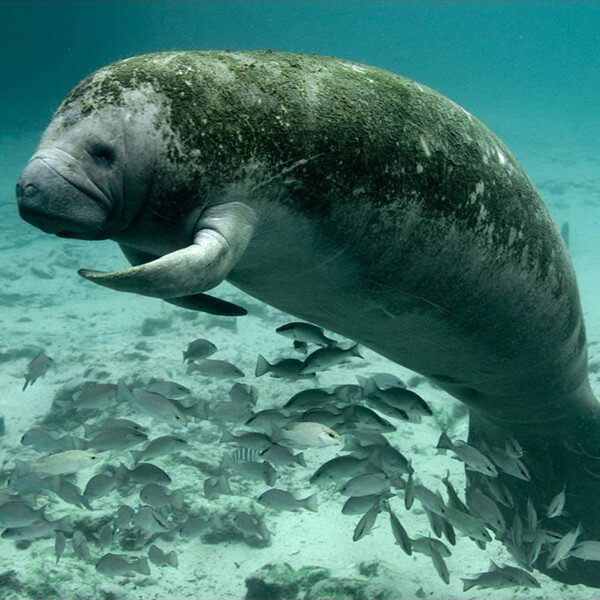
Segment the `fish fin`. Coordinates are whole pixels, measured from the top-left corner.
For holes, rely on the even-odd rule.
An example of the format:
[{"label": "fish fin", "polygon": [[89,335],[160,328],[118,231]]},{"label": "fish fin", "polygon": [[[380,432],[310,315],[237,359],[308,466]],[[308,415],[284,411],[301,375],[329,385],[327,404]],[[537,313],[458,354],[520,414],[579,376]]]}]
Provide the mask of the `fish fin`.
[{"label": "fish fin", "polygon": [[318,508],[318,502],[317,493],[315,493],[302,500],[303,506],[307,509],[313,512],[317,512]]},{"label": "fish fin", "polygon": [[261,355],[259,353],[257,360],[255,371],[255,377],[259,377],[270,371],[271,364]]},{"label": "fish fin", "polygon": [[490,560],[489,571],[501,570],[500,569],[500,568],[491,558]]},{"label": "fish fin", "polygon": [[185,363],[187,356],[187,352],[185,351],[183,351],[183,361],[181,362]]},{"label": "fish fin", "polygon": [[454,450],[454,444],[447,435],[444,429],[441,433],[440,437],[436,446],[437,449],[443,449]]},{"label": "fish fin", "polygon": [[131,450],[130,451],[133,457],[134,463],[137,464],[141,459],[143,455],[143,451],[139,451]]},{"label": "fish fin", "polygon": [[358,343],[354,344],[349,350],[350,354],[352,355],[360,358],[364,358],[360,353],[361,348],[360,347]]},{"label": "fish fin", "polygon": [[222,435],[220,439],[220,442],[227,442],[225,443],[234,442],[234,443],[237,441],[235,436],[230,432],[229,431],[224,429],[222,433]]},{"label": "fish fin", "polygon": [[177,555],[174,549],[168,553],[164,555],[164,559],[166,563],[175,568],[179,567],[178,566],[178,562]]},{"label": "fish fin", "polygon": [[19,459],[15,459],[15,475],[18,477],[22,477],[27,474],[31,473],[32,469],[29,463]]},{"label": "fish fin", "polygon": [[461,578],[461,579],[463,583],[463,592],[465,592],[469,590],[475,586],[476,585],[476,581],[475,579]]},{"label": "fish fin", "polygon": [[137,572],[141,574],[150,575],[150,569],[147,558],[141,558],[131,562],[130,567]]},{"label": "fish fin", "polygon": [[306,462],[304,456],[303,452],[299,453],[295,456],[295,462],[300,465],[304,467],[306,467]]}]

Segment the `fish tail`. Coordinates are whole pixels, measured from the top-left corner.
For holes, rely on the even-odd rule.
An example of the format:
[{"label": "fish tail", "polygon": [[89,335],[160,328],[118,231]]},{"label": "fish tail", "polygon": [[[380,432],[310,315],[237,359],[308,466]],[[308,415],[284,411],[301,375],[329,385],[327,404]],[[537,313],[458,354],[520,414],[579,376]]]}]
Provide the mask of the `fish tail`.
[{"label": "fish tail", "polygon": [[349,349],[349,353],[352,355],[360,358],[364,358],[360,353],[361,348],[360,347],[358,343],[357,343]]},{"label": "fish tail", "polygon": [[228,431],[227,430],[223,430],[222,435],[220,439],[220,442],[236,442],[237,440],[235,436]]},{"label": "fish tail", "polygon": [[118,403],[126,401],[131,403],[132,398],[133,400],[133,395],[129,387],[125,383],[123,379],[120,379],[117,384],[116,396],[115,397]]},{"label": "fish tail", "polygon": [[187,356],[188,356],[186,351],[183,351],[183,359],[182,363],[185,363]]},{"label": "fish tail", "polygon": [[17,477],[21,477],[32,472],[30,464],[26,462],[19,459],[15,459],[15,473]]},{"label": "fish tail", "polygon": [[295,462],[300,465],[304,467],[306,467],[306,462],[303,453],[298,453],[295,457]]},{"label": "fish tail", "polygon": [[465,592],[469,590],[476,585],[476,581],[475,579],[461,578],[463,582],[463,592]]},{"label": "fish tail", "polygon": [[178,561],[176,552],[173,550],[166,554],[165,553],[164,559],[166,563],[175,568],[179,567],[178,566]]},{"label": "fish tail", "polygon": [[311,511],[313,512],[317,512],[318,508],[318,502],[317,493],[315,493],[307,497],[302,500],[303,505],[306,509]]},{"label": "fish tail", "polygon": [[436,447],[438,449],[445,449],[452,450],[454,449],[454,445],[450,439],[447,435],[445,431],[442,431]]},{"label": "fish tail", "polygon": [[150,569],[147,558],[141,558],[131,562],[130,567],[137,572],[141,574],[150,575]]},{"label": "fish tail", "polygon": [[26,375],[25,380],[25,382],[22,388],[22,391],[25,391],[30,381],[30,380]]},{"label": "fish tail", "polygon": [[271,366],[267,360],[263,356],[259,354],[258,357],[256,366],[255,371],[255,377],[259,377],[263,375],[269,371]]},{"label": "fish tail", "polygon": [[143,453],[143,451],[138,451],[132,450],[130,451],[133,457],[134,463],[136,464],[141,460]]}]

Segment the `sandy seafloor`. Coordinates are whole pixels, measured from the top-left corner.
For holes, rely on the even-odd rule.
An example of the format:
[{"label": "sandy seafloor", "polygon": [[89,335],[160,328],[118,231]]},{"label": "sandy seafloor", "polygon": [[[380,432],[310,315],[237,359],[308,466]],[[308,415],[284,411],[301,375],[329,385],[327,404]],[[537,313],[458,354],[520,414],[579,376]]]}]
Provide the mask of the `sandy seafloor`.
[{"label": "sandy seafloor", "polygon": [[[227,400],[232,381],[212,381],[197,375],[186,375],[180,356],[188,341],[205,336],[219,347],[215,357],[232,361],[247,374],[243,381],[256,384],[260,392],[258,409],[280,406],[298,390],[314,386],[310,380],[292,382],[253,375],[258,352],[270,359],[295,355],[290,341],[274,333],[275,328],[291,319],[224,284],[214,294],[240,303],[250,309],[251,315],[237,319],[233,329],[227,318],[191,313],[156,300],[109,291],[78,278],[76,268],[113,269],[126,264],[115,243],[64,240],[47,236],[20,221],[11,205],[15,177],[37,142],[37,134],[1,139],[5,157],[0,164],[1,211],[6,217],[0,221],[0,324],[0,413],[6,417],[6,434],[0,438],[0,468],[7,472],[16,458],[33,458],[36,454],[18,443],[23,433],[46,416],[56,392],[85,382],[161,378],[175,380],[191,388],[196,397],[214,401]],[[487,569],[490,560],[515,564],[497,541],[483,551],[467,538],[460,537],[447,563],[451,574],[450,586],[440,581],[428,557],[416,553],[409,558],[395,545],[385,513],[371,535],[353,544],[352,534],[359,517],[343,516],[340,511],[344,498],[331,492],[319,492],[319,512],[275,513],[252,501],[268,486],[232,479],[232,495],[209,501],[203,497],[202,486],[207,474],[173,456],[154,460],[173,477],[172,489],[183,488],[190,515],[233,514],[239,509],[264,514],[273,542],[265,548],[251,547],[240,539],[204,544],[201,539],[158,541],[159,547],[178,551],[179,569],[151,565],[152,575],[111,580],[95,572],[94,565],[75,558],[70,543],[56,566],[53,538],[33,542],[28,549],[18,550],[12,540],[0,539],[0,576],[12,570],[23,586],[20,590],[2,588],[0,597],[231,599],[245,596],[245,577],[268,562],[288,562],[295,568],[308,565],[327,566],[337,577],[359,577],[358,566],[362,561],[378,561],[395,598],[413,598],[421,587],[425,598],[545,598],[583,599],[600,598],[600,590],[559,584],[536,572],[542,589],[485,590],[463,593],[460,579]],[[519,144],[517,154],[559,222],[570,221],[572,251],[578,275],[586,318],[592,371],[600,365],[600,315],[596,241],[600,204],[600,160],[573,142],[546,143],[542,136]],[[465,477],[459,463],[435,451],[440,426],[449,425],[451,436],[465,437],[468,417],[459,403],[422,380],[413,388],[432,405],[436,416],[419,424],[397,423],[398,431],[386,437],[413,461],[417,476],[427,486],[445,491],[440,479],[449,468],[455,486],[461,491]],[[355,375],[387,370],[407,380],[415,375],[367,351],[364,358],[319,374],[318,385],[355,383]],[[122,503],[139,504],[139,484],[128,497],[114,492],[107,499],[94,502],[94,512],[72,507],[53,496],[48,498],[50,516],[72,515],[90,523],[115,512]],[[193,421],[185,434],[190,441],[187,454],[215,466],[230,447],[219,443],[217,429],[206,422]],[[312,471],[339,451],[328,448],[305,452],[308,468],[282,469],[277,485],[303,496],[315,491],[307,481]],[[23,378],[27,363],[42,347],[56,361],[46,377],[22,393]],[[398,499],[395,510],[411,536],[428,534],[427,518],[420,510],[405,511]],[[163,326],[148,336],[141,332],[147,318],[160,319]],[[111,453],[110,462],[131,464],[129,452]],[[152,426],[150,438],[171,432],[168,425]],[[82,488],[94,472],[82,471],[77,481]],[[103,553],[90,542],[91,555],[96,559]],[[600,395],[600,385],[592,372],[592,383]],[[143,415],[138,422],[150,424]]]}]

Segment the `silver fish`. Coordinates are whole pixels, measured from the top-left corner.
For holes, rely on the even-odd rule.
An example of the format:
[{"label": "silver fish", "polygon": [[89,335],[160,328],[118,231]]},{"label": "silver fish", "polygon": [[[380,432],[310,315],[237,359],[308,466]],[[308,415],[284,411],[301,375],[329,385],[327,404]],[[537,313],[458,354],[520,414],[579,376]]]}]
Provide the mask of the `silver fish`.
[{"label": "silver fish", "polygon": [[193,516],[188,518],[180,528],[179,532],[182,537],[189,538],[200,536],[207,531],[213,524],[213,519],[205,519],[200,516]]},{"label": "silver fish", "polygon": [[264,506],[281,511],[297,511],[302,508],[306,509],[313,512],[317,512],[317,495],[313,494],[307,497],[300,499],[296,499],[290,492],[276,488],[271,488],[262,494],[257,501]]},{"label": "silver fish", "polygon": [[49,488],[51,484],[50,478],[42,478],[33,474],[26,474],[20,477],[14,477],[8,480],[8,488],[17,493],[25,495],[30,494],[38,494]]},{"label": "silver fish", "polygon": [[380,494],[389,491],[391,486],[389,477],[384,472],[372,472],[358,475],[346,482],[339,492],[346,496],[364,496],[374,494]]},{"label": "silver fish", "polygon": [[17,459],[16,461],[16,471],[18,476],[23,474],[32,473],[54,475],[68,474],[75,473],[80,470],[96,466],[101,463],[101,455],[83,450],[68,450],[66,451],[49,455],[41,458],[31,463],[26,463]]},{"label": "silver fish", "polygon": [[554,545],[550,553],[546,563],[546,568],[553,568],[560,562],[569,556],[578,539],[580,534],[582,533],[581,524],[579,524],[576,528],[569,531],[561,538],[559,542]]},{"label": "silver fish", "polygon": [[55,534],[55,546],[54,544],[56,559],[55,565],[56,563],[57,565],[66,546],[66,537],[62,531],[57,530]]},{"label": "silver fish", "polygon": [[477,488],[468,488],[466,497],[469,508],[472,514],[482,520],[484,524],[497,533],[503,533],[506,528],[505,520],[501,512],[496,503]]},{"label": "silver fish", "polygon": [[79,558],[87,562],[92,561],[87,542],[87,540],[84,535],[80,530],[76,530],[73,534],[72,539],[72,545],[75,555]]},{"label": "silver fish", "polygon": [[450,582],[450,577],[448,569],[446,564],[442,557],[436,550],[432,548],[430,556],[437,573],[444,583],[448,585]]},{"label": "silver fish", "polygon": [[69,521],[69,517],[66,516],[54,521],[49,521],[45,520],[25,526],[5,529],[1,537],[3,538],[25,540],[30,541],[50,537],[57,531],[69,531],[71,527]]},{"label": "silver fish", "polygon": [[342,414],[344,421],[344,430],[362,429],[372,432],[392,432],[396,430],[396,427],[388,421],[379,416],[378,414],[366,407],[358,405],[353,405],[343,410]]},{"label": "silver fish", "polygon": [[207,499],[212,499],[216,498],[220,495],[225,494],[231,494],[231,490],[227,479],[224,474],[218,477],[212,477],[205,479],[204,484],[204,494]]},{"label": "silver fish", "polygon": [[366,396],[378,398],[382,401],[394,408],[407,414],[411,414],[423,416],[430,416],[433,414],[431,409],[427,403],[417,394],[401,387],[392,387],[382,390],[378,388],[372,379],[365,383],[363,390]]},{"label": "silver fish", "polygon": [[155,509],[159,509],[165,506],[171,506],[176,509],[181,509],[183,506],[183,491],[179,489],[171,491],[167,488],[161,485],[154,483],[147,483],[140,492],[140,498],[145,504],[150,506]]},{"label": "silver fish", "polygon": [[103,430],[114,429],[131,429],[142,432],[146,432],[148,429],[131,420],[122,418],[111,418],[91,423],[83,423],[85,437],[89,439],[93,434]]},{"label": "silver fish", "polygon": [[506,453],[513,458],[519,458],[523,456],[523,450],[517,441],[517,440],[510,436],[505,442],[505,446],[504,448]]},{"label": "silver fish", "polygon": [[305,322],[292,322],[276,328],[276,332],[288,338],[302,342],[315,344],[321,346],[331,346],[337,343],[336,341],[326,336],[325,335],[322,328]]},{"label": "silver fish", "polygon": [[100,530],[98,536],[98,544],[101,548],[105,548],[111,546],[113,542],[114,538],[114,532],[112,527],[110,523],[106,523]]},{"label": "silver fish", "polygon": [[449,499],[448,505],[458,510],[467,514],[471,514],[468,508],[463,502],[458,495],[458,494],[449,479],[450,473],[448,470],[446,476],[442,480],[446,487]]},{"label": "silver fish", "polygon": [[536,530],[538,523],[538,518],[537,513],[533,504],[530,497],[528,497],[526,508],[527,514],[527,523],[530,530]]},{"label": "silver fish", "polygon": [[528,471],[524,464],[517,458],[512,457],[504,450],[493,446],[489,451],[490,457],[495,464],[504,472],[520,479],[527,481],[531,479]]},{"label": "silver fish", "polygon": [[93,439],[86,442],[85,448],[98,451],[119,450],[124,450],[141,443],[147,440],[147,435],[140,431],[129,428],[116,428],[112,429],[104,429],[97,433]]},{"label": "silver fish", "polygon": [[490,542],[492,539],[489,533],[483,524],[477,519],[450,506],[445,506],[444,516],[454,528],[466,535],[476,540],[484,542]]},{"label": "silver fish", "polygon": [[410,510],[414,502],[415,496],[415,486],[413,477],[411,472],[409,474],[405,490],[404,502],[406,510]]},{"label": "silver fish", "polygon": [[35,427],[28,430],[21,438],[21,444],[32,447],[36,452],[43,452],[54,453],[72,449],[85,449],[85,440],[68,435],[60,437],[55,437],[49,431]]},{"label": "silver fish", "polygon": [[137,511],[132,520],[133,525],[146,533],[152,534],[155,533],[163,533],[169,530],[169,525],[160,514],[149,506],[142,506]]},{"label": "silver fish", "polygon": [[44,377],[48,369],[53,364],[53,359],[45,355],[44,350],[28,364],[27,373],[25,376],[25,382],[22,391],[24,391],[29,385],[33,385],[37,379]]},{"label": "silver fish", "polygon": [[188,374],[196,372],[203,376],[218,379],[228,379],[244,377],[244,373],[237,367],[228,361],[220,360],[205,359],[200,362],[192,362],[188,363],[187,372]]},{"label": "silver fish", "polygon": [[342,510],[342,514],[347,515],[361,515],[366,513],[375,503],[379,503],[383,500],[386,500],[394,495],[390,493],[385,493],[381,494],[374,494],[363,496],[349,497],[343,506]]},{"label": "silver fish", "polygon": [[277,473],[270,463],[266,461],[258,462],[260,461],[224,461],[223,466],[225,466],[236,474],[241,475],[246,478],[262,481],[269,486],[273,486],[275,484],[277,477]]},{"label": "silver fish", "polygon": [[318,372],[349,361],[353,357],[363,358],[360,352],[359,344],[355,344],[346,350],[337,346],[320,348],[309,355],[306,359],[300,373],[303,374],[314,374]]},{"label": "silver fish", "polygon": [[176,399],[181,398],[190,394],[191,390],[183,385],[173,381],[161,380],[163,381],[158,381],[151,384],[145,388],[147,391],[159,394],[171,399]]},{"label": "silver fish", "polygon": [[166,435],[154,439],[149,442],[145,449],[138,451],[131,451],[132,454],[136,463],[180,451],[187,445],[187,441],[179,437],[171,435]]},{"label": "silver fish", "polygon": [[366,399],[367,404],[380,413],[395,419],[405,421],[409,421],[409,414],[403,410],[402,410],[390,405],[382,399],[376,396],[368,396]]},{"label": "silver fish", "polygon": [[269,448],[260,453],[261,458],[276,466],[289,466],[298,465],[306,467],[306,464],[303,453],[294,454],[288,449],[273,443]]},{"label": "silver fish", "polygon": [[178,561],[176,552],[173,550],[167,553],[166,553],[156,545],[152,544],[149,548],[148,553],[149,560],[154,564],[158,566],[170,566],[176,568],[178,567]]},{"label": "silver fish", "polygon": [[116,401],[116,394],[117,386],[114,384],[97,384],[85,388],[75,395],[73,401],[61,403],[61,407],[78,410],[87,409],[101,409],[113,405]]},{"label": "silver fish", "polygon": [[265,433],[271,433],[274,427],[283,428],[293,419],[287,412],[275,409],[266,409],[256,413],[247,420],[244,424],[254,429],[261,431]]},{"label": "silver fish", "polygon": [[360,459],[349,455],[334,458],[321,465],[313,474],[309,480],[311,484],[321,485],[333,482],[337,483],[342,479],[371,471],[373,467],[369,459],[367,458]]},{"label": "silver fish", "polygon": [[52,490],[64,501],[69,504],[80,507],[85,507],[90,510],[92,508],[89,503],[88,499],[82,495],[81,490],[74,484],[62,477],[58,477]]},{"label": "silver fish", "polygon": [[547,509],[546,514],[547,518],[554,518],[559,516],[563,514],[564,510],[565,503],[566,497],[566,487],[564,487],[562,491],[557,494],[551,501]]},{"label": "silver fish", "polygon": [[380,503],[376,501],[360,519],[353,533],[353,541],[358,541],[370,533],[374,526],[377,518],[381,511]]},{"label": "silver fish", "polygon": [[395,375],[388,373],[374,373],[367,377],[356,376],[357,379],[362,388],[364,388],[368,380],[372,380],[376,387],[381,391],[391,388],[406,388],[405,382]]},{"label": "silver fish", "polygon": [[237,382],[232,387],[229,393],[230,398],[232,402],[243,404],[247,403],[255,406],[258,400],[258,390],[255,385],[244,384]]},{"label": "silver fish", "polygon": [[141,389],[135,389],[132,393],[128,395],[128,401],[134,409],[153,418],[158,421],[167,423],[174,426],[181,426],[186,424],[187,420],[177,405],[164,396]]},{"label": "silver fish", "polygon": [[411,540],[411,546],[413,550],[431,557],[434,550],[442,557],[447,557],[451,556],[451,553],[447,546],[440,540],[430,537],[419,536]]},{"label": "silver fish", "polygon": [[520,587],[530,587],[539,588],[540,584],[532,575],[521,569],[506,566],[500,567],[492,561],[488,572],[479,573],[475,578],[463,578],[463,591],[467,591],[475,586],[481,589],[502,589],[519,586]]},{"label": "silver fish", "polygon": [[304,362],[298,359],[288,358],[282,359],[274,363],[269,363],[262,355],[258,355],[255,371],[255,377],[259,377],[269,372],[273,377],[294,380],[301,378],[314,377],[314,374],[305,374],[301,372],[304,366]]},{"label": "silver fish", "polygon": [[580,543],[569,552],[569,556],[581,559],[582,560],[600,561],[600,541],[585,541]]},{"label": "silver fish", "polygon": [[407,555],[412,555],[412,545],[411,540],[408,534],[402,525],[393,511],[389,508],[390,523],[393,534],[397,544],[400,546]]},{"label": "silver fish", "polygon": [[97,499],[106,496],[116,487],[117,481],[113,475],[108,473],[101,473],[90,478],[87,483],[83,494],[88,500]]},{"label": "silver fish", "polygon": [[150,575],[150,570],[147,558],[131,559],[123,555],[108,553],[101,558],[96,565],[96,570],[105,575],[111,577],[130,577],[137,573],[145,575]]},{"label": "silver fish", "polygon": [[236,436],[225,430],[224,430],[221,437],[220,442],[225,443],[234,443],[240,446],[256,450],[260,453],[264,452],[274,444],[268,435],[257,432],[247,432]]},{"label": "silver fish", "polygon": [[289,423],[283,428],[273,427],[273,441],[283,446],[295,448],[315,448],[339,444],[341,441],[340,435],[322,423],[303,421],[305,422],[293,422]]},{"label": "silver fish", "polygon": [[437,493],[435,493],[423,485],[414,485],[414,496],[421,504],[424,508],[440,516],[445,516],[446,507],[443,498]]},{"label": "silver fish", "polygon": [[135,512],[130,506],[126,505],[122,505],[118,510],[116,515],[115,522],[115,529],[122,530],[126,528],[131,522],[135,514]]},{"label": "silver fish", "polygon": [[466,468],[483,474],[489,477],[497,477],[498,473],[493,463],[484,455],[480,451],[461,440],[457,440],[454,442],[447,436],[445,432],[442,432],[438,441],[437,448],[443,450],[447,449],[452,451],[455,455],[457,459],[465,463]]},{"label": "silver fish", "polygon": [[318,388],[310,388],[297,393],[288,400],[284,406],[287,409],[300,411],[323,407],[333,403],[336,398],[335,394],[329,391]]},{"label": "silver fish", "polygon": [[171,479],[165,471],[151,463],[140,463],[130,470],[122,464],[118,467],[114,468],[114,473],[117,480],[130,480],[139,483],[152,483],[167,484],[171,482]]},{"label": "silver fish", "polygon": [[217,351],[217,347],[211,342],[205,339],[197,339],[188,344],[187,350],[183,351],[183,362],[188,361],[200,360],[205,359],[213,355]]},{"label": "silver fish", "polygon": [[262,539],[267,543],[271,540],[271,535],[264,523],[259,517],[254,517],[249,514],[244,512],[239,512],[234,519],[234,525],[243,535],[251,538],[254,537]]}]

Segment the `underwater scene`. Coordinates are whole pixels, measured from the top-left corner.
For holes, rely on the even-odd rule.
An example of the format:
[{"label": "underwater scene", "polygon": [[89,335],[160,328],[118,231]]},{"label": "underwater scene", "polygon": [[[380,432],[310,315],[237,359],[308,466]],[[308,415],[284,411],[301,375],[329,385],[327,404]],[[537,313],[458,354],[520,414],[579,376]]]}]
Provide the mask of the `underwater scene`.
[{"label": "underwater scene", "polygon": [[599,116],[600,4],[593,2],[27,2],[0,2],[1,77],[0,114],[0,599],[386,600],[480,598],[600,600],[600,253],[597,246],[600,211]]}]

